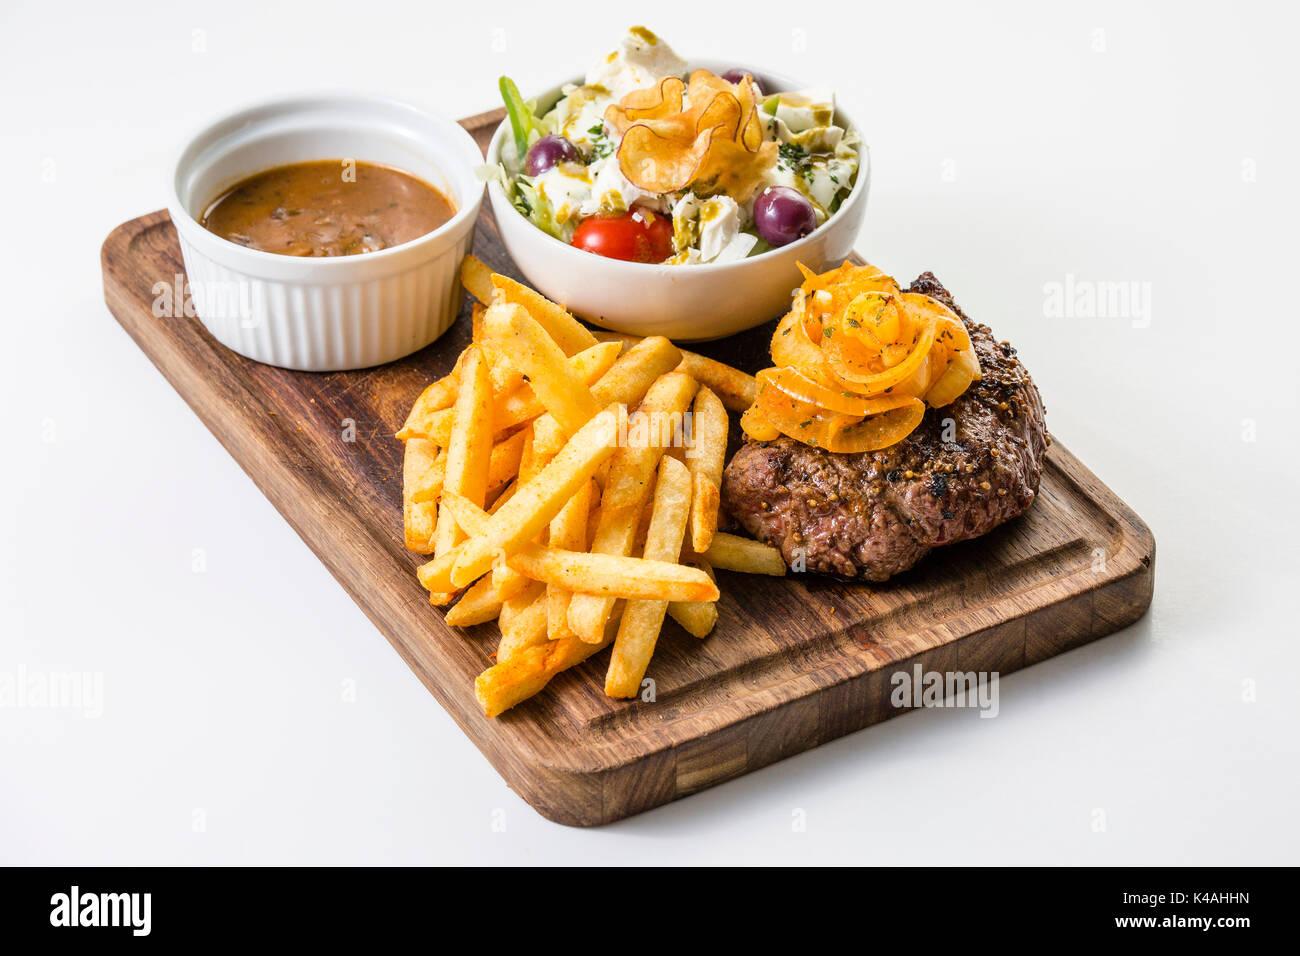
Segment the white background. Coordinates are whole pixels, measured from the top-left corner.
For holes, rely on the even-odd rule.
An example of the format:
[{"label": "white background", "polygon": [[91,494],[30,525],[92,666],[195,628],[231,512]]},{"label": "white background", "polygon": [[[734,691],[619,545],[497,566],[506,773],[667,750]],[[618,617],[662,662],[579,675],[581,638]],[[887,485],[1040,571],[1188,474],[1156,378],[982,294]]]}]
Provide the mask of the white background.
[{"label": "white background", "polygon": [[[1300,862],[1296,594],[1297,237],[1295,13],[1279,4],[1080,4],[1068,12],[1037,4],[663,4],[616,10],[617,5],[272,3],[6,4],[0,14],[0,128],[3,456],[0,485],[0,672],[102,671],[103,716],[71,710],[0,709],[0,861],[30,863],[503,863],[514,862],[1199,863]],[[596,831],[569,830],[543,820],[514,795],[104,308],[98,246],[114,225],[163,206],[166,161],[185,131],[247,99],[318,86],[366,87],[427,104],[454,118],[495,106],[499,73],[534,91],[581,70],[641,19],[683,52],[801,76],[833,87],[861,121],[875,161],[862,253],[902,279],[933,268],[970,313],[1016,343],[1045,395],[1052,431],[1150,523],[1158,543],[1156,598],[1148,617],[1126,631],[1003,680],[998,718],[945,710],[906,715],[670,806]],[[1044,287],[1072,275],[1077,282],[1134,281],[1151,291],[1151,317],[1049,318]]]}]

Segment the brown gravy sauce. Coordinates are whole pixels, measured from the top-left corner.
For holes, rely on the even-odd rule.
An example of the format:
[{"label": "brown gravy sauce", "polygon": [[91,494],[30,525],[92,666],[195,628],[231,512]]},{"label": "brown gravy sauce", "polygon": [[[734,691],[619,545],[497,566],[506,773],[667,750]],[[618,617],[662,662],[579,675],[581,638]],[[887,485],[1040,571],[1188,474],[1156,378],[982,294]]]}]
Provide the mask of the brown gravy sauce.
[{"label": "brown gravy sauce", "polygon": [[368,162],[344,160],[321,160],[274,167],[244,179],[210,203],[201,219],[202,226],[221,237],[251,248],[284,255],[318,257],[354,255],[381,250],[419,238],[450,220],[457,212],[452,201],[433,186],[397,168]]}]

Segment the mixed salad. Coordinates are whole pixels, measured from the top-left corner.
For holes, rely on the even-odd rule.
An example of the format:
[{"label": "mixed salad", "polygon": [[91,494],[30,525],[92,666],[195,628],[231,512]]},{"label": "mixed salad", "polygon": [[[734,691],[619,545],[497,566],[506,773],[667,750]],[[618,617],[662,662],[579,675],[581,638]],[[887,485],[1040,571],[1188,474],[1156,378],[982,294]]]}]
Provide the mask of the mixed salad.
[{"label": "mixed salad", "polygon": [[716,75],[704,69],[686,73],[686,62],[647,28],[633,27],[617,49],[591,68],[582,84],[564,86],[562,98],[541,117],[508,77],[500,79],[511,131],[502,148],[500,167],[492,170],[520,213],[553,237],[595,254],[625,260],[686,265],[735,261],[798,240],[825,222],[848,196],[858,171],[860,142],[856,131],[835,125],[834,94],[824,90],[775,91],[762,78],[738,67]]}]

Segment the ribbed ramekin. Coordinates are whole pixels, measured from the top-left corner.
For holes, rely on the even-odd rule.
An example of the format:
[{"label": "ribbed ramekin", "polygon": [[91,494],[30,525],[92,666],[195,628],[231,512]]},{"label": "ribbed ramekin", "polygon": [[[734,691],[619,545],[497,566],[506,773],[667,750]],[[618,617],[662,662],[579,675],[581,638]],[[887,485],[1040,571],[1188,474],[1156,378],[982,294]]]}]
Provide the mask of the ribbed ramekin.
[{"label": "ribbed ramekin", "polygon": [[[365,368],[398,359],[430,344],[454,322],[460,300],[459,265],[470,249],[484,189],[474,171],[483,159],[471,136],[456,123],[395,100],[367,95],[330,93],[281,99],[243,109],[206,126],[183,147],[173,167],[169,212],[177,231],[195,311],[209,332],[224,345],[251,359],[286,368],[313,371]],[[250,249],[209,232],[199,222],[207,204],[243,178],[279,164],[326,159],[365,161],[396,166],[432,184],[453,200],[457,211],[452,220],[421,238],[378,252],[334,258],[298,258]]]}]

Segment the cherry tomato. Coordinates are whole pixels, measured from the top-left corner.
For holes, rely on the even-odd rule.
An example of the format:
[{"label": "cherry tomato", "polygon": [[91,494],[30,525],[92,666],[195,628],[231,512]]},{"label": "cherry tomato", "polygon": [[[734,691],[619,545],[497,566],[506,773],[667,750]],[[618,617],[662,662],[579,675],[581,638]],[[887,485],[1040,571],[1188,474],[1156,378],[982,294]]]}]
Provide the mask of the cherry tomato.
[{"label": "cherry tomato", "polygon": [[673,235],[672,222],[669,217],[655,213],[635,210],[622,215],[590,217],[579,224],[571,241],[574,246],[594,254],[627,261],[651,263],[661,262],[673,254]]}]

